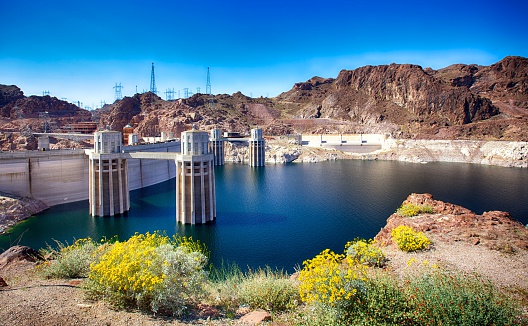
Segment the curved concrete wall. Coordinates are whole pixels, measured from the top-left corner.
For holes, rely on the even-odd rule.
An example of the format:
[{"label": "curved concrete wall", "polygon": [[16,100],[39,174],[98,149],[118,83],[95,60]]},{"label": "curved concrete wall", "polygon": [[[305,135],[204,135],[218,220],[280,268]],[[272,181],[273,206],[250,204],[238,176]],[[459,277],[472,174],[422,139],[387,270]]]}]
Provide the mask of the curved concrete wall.
[{"label": "curved concrete wall", "polygon": [[[7,153],[0,153],[0,192],[38,199],[50,206],[88,199],[89,184],[88,179],[89,160],[84,150],[54,150],[50,151],[35,151]],[[169,160],[127,159],[129,183],[129,190],[133,190],[159,183],[175,177],[176,169],[175,162]],[[160,144],[136,146],[127,146],[122,149],[126,151],[171,152],[180,152],[180,144],[176,142],[169,142]]]}]

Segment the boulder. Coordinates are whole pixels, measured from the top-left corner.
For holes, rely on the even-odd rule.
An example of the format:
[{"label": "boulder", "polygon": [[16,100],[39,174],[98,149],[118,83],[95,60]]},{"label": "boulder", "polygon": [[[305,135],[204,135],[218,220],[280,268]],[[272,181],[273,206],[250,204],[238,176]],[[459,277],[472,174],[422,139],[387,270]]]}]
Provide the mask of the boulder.
[{"label": "boulder", "polygon": [[42,255],[37,251],[27,246],[16,245],[11,247],[7,250],[0,254],[0,270],[10,265],[15,263],[24,261],[33,263],[43,259]]},{"label": "boulder", "polygon": [[246,324],[253,325],[257,325],[266,321],[270,321],[271,320],[271,316],[268,312],[262,311],[254,311],[252,312],[247,314],[240,318],[240,321]]}]

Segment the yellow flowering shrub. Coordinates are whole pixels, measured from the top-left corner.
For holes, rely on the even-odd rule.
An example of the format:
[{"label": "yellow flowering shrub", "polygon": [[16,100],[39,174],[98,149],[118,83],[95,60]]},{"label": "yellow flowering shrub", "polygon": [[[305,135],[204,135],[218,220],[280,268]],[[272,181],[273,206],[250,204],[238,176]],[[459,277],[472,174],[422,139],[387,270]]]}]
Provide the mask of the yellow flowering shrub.
[{"label": "yellow flowering shrub", "polygon": [[420,212],[420,207],[416,205],[409,203],[405,204],[404,204],[399,207],[396,212],[401,215],[405,217],[410,217],[418,215]]},{"label": "yellow flowering shrub", "polygon": [[411,204],[413,203],[408,203],[401,205],[396,211],[396,213],[402,216],[407,217],[412,217],[421,214],[421,213],[430,214],[434,213],[434,209],[429,205],[422,205],[422,206]]},{"label": "yellow flowering shrub", "polygon": [[345,245],[345,249],[348,257],[358,261],[359,263],[364,264],[370,266],[382,267],[385,262],[385,255],[380,248],[376,246],[375,242],[371,239],[367,240],[361,239],[356,239],[356,240],[349,242]]},{"label": "yellow flowering shrub", "polygon": [[[98,259],[91,264],[89,278],[92,283],[92,293],[108,297],[113,304],[120,304],[134,301],[140,308],[149,305],[152,311],[156,312],[161,308],[176,314],[182,313],[186,302],[193,295],[200,295],[201,285],[206,278],[206,273],[203,269],[208,259],[202,253],[189,250],[189,246],[177,246],[175,241],[157,232],[142,234],[136,234],[126,241],[113,243]],[[187,244],[192,240],[186,239]]]},{"label": "yellow flowering shrub", "polygon": [[413,228],[408,226],[400,225],[392,230],[391,235],[394,242],[398,245],[399,249],[404,251],[409,252],[425,249],[432,243],[426,236],[423,232],[416,232]]},{"label": "yellow flowering shrub", "polygon": [[311,259],[303,262],[303,268],[299,274],[299,278],[300,284],[299,288],[301,300],[307,303],[320,303],[335,306],[344,301],[349,300],[355,296],[365,279],[365,274],[366,266],[359,264],[353,259],[342,254],[337,254],[327,249]]}]

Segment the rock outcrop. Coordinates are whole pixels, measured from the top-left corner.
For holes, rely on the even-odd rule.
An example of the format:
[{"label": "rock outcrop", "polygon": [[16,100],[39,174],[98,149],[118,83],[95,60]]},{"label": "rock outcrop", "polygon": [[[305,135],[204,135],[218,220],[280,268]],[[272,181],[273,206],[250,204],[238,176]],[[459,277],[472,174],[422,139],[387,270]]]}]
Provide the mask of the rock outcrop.
[{"label": "rock outcrop", "polygon": [[417,206],[428,205],[434,210],[432,214],[422,214],[412,217],[405,217],[395,213],[388,218],[387,223],[376,236],[375,240],[384,245],[392,244],[391,230],[400,225],[410,226],[417,231],[425,232],[427,235],[446,243],[462,241],[474,245],[483,246],[493,250],[497,250],[506,253],[513,253],[520,250],[528,251],[528,228],[512,218],[508,212],[494,211],[487,212],[479,215],[463,207],[450,203],[434,200],[431,194],[411,194],[401,205],[409,203]]},{"label": "rock outcrop", "polygon": [[23,261],[31,262],[33,263],[44,259],[39,252],[29,247],[25,246],[16,245],[11,247],[2,253],[0,255],[0,270],[5,269],[8,265]]},{"label": "rock outcrop", "polygon": [[[11,102],[15,102],[16,100],[24,98],[24,94],[19,87],[18,87],[14,85],[0,85],[0,110],[6,105]],[[2,117],[3,115],[4,114],[0,114]]]},{"label": "rock outcrop", "polygon": [[35,199],[23,198],[16,198],[12,197],[0,196],[0,233],[4,233],[7,228],[15,224],[20,221],[25,219],[46,209],[49,208],[47,205],[40,201]]}]

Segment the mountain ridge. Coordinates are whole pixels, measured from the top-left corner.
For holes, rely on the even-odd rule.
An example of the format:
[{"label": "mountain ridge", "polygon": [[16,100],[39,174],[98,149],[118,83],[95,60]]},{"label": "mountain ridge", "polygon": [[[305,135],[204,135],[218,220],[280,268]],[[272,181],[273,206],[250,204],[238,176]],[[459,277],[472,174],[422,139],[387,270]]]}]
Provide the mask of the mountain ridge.
[{"label": "mountain ridge", "polygon": [[189,98],[172,101],[166,101],[149,92],[128,97],[91,112],[79,108],[73,104],[47,96],[35,96],[25,97],[17,86],[0,86],[0,129],[15,131],[25,124],[33,131],[39,131],[38,112],[46,110],[51,120],[57,120],[57,129],[67,123],[94,120],[101,130],[107,126],[119,131],[126,125],[131,125],[139,136],[159,136],[162,131],[173,133],[175,137],[195,124],[206,130],[215,126],[226,131],[236,131],[247,134],[253,126],[260,126],[266,135],[276,135],[300,133],[386,133],[396,138],[415,139],[463,139],[528,141],[528,58],[509,56],[489,66],[481,66],[474,64],[455,64],[436,70],[413,64],[368,65],[351,70],[341,70],[336,78],[327,78],[315,76],[304,82],[295,83],[290,90],[284,92],[273,98],[250,98],[241,93],[209,95],[205,94],[196,94]]}]

